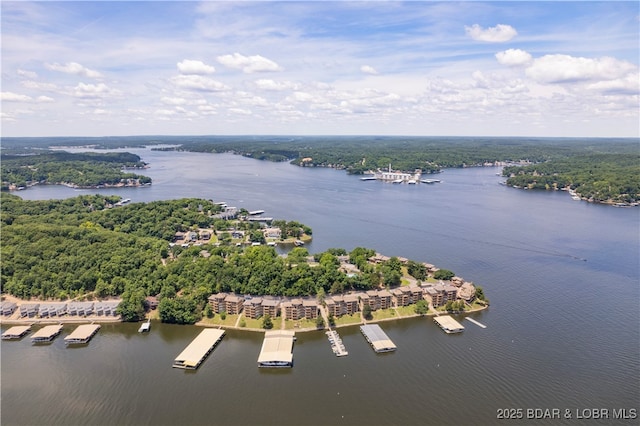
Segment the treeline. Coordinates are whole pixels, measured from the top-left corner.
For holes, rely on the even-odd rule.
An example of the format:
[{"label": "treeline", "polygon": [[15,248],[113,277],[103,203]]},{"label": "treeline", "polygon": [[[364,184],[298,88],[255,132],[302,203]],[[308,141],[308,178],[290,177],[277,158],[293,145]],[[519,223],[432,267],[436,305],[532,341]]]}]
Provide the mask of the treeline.
[{"label": "treeline", "polygon": [[632,203],[640,201],[640,154],[616,154],[594,153],[595,154],[578,155],[568,158],[555,159],[543,163],[519,167],[505,167],[502,174],[509,177],[506,183],[511,186],[524,187],[531,189],[555,189],[570,188],[582,197],[597,202],[609,202]]},{"label": "treeline", "polygon": [[[330,249],[311,258],[307,250],[300,247],[294,249],[285,257],[279,256],[271,246],[202,245],[185,248],[174,246],[170,248],[165,238],[145,235],[157,220],[173,228],[199,226],[194,218],[205,217],[215,205],[205,200],[187,199],[150,203],[144,208],[135,204],[112,209],[107,208],[115,199],[98,195],[79,197],[67,200],[26,201],[7,193],[1,195],[2,244],[0,248],[2,259],[0,274],[4,292],[23,298],[57,299],[118,296],[122,297],[121,313],[125,319],[134,320],[140,317],[145,296],[159,295],[166,316],[173,322],[192,322],[199,318],[210,294],[224,291],[256,295],[303,296],[359,289],[366,290],[382,284],[389,286],[401,285],[402,265],[396,257],[376,266],[365,261],[376,252],[370,249],[356,248],[349,255],[350,261],[358,266],[362,273],[349,276],[339,269],[340,263],[337,256],[348,254],[342,249]],[[425,271],[421,268],[411,267],[417,276]],[[106,219],[112,223],[113,227],[104,226]],[[132,223],[132,216],[137,226],[124,226]],[[170,317],[168,311],[177,313]]]},{"label": "treeline", "polygon": [[85,153],[47,152],[45,153],[32,153],[28,155],[2,154],[0,158],[2,165],[0,176],[3,191],[13,187],[24,187],[37,183],[58,183],[71,184],[81,187],[92,187],[104,185],[133,184],[144,184],[151,183],[151,178],[133,173],[124,173],[122,168],[141,168],[146,165],[138,155],[124,152],[120,153]]}]

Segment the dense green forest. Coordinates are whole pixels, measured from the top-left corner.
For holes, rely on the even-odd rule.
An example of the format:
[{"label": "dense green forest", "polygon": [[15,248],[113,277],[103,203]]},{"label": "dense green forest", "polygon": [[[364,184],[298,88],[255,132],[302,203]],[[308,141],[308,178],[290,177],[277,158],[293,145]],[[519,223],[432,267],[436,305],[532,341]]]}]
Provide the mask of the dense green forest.
[{"label": "dense green forest", "polygon": [[504,168],[503,175],[509,177],[506,184],[518,187],[526,187],[530,189],[555,189],[570,188],[582,197],[595,202],[634,203],[640,201],[640,154],[595,154],[577,155],[570,158],[561,158],[542,163],[520,167],[516,166]]},{"label": "dense green forest", "polygon": [[[207,200],[187,199],[132,204],[115,208],[110,207],[120,198],[97,195],[90,195],[62,200],[28,201],[4,192],[0,198],[2,234],[1,257],[1,276],[4,292],[23,298],[57,299],[120,296],[123,300],[121,311],[125,319],[136,320],[141,315],[144,296],[160,294],[161,308],[169,310],[173,322],[193,322],[199,318],[208,296],[215,292],[229,291],[241,294],[299,296],[341,292],[354,289],[369,289],[381,284],[392,286],[401,284],[401,264],[395,257],[379,265],[371,265],[366,260],[375,253],[372,249],[356,248],[348,255],[350,259],[361,271],[360,275],[348,276],[339,269],[338,255],[347,254],[343,249],[331,249],[313,256],[312,261],[306,248],[296,247],[285,257],[279,256],[272,246],[205,245],[185,247],[168,244],[176,231],[209,226],[224,228],[229,225],[209,217],[220,207]],[[411,272],[424,279],[424,269],[412,263]],[[296,222],[284,222],[289,228],[306,227]]]},{"label": "dense green forest", "polygon": [[137,185],[151,183],[151,178],[133,173],[124,173],[122,168],[142,168],[146,165],[138,155],[124,152],[112,153],[79,153],[57,152],[37,152],[29,154],[8,154],[3,152],[0,158],[1,163],[0,178],[3,190],[28,186],[36,183],[69,184],[81,187],[93,187],[105,185]]}]

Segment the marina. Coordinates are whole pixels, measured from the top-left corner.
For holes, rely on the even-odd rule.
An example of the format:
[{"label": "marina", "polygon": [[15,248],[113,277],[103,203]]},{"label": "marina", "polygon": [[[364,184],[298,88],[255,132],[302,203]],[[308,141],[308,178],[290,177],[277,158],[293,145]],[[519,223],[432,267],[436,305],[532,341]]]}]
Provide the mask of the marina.
[{"label": "marina", "polygon": [[450,316],[446,315],[444,316],[438,316],[434,317],[434,320],[443,331],[448,334],[459,333],[463,331],[464,327],[458,322]]},{"label": "marina", "polygon": [[335,355],[338,357],[348,356],[348,353],[342,341],[337,332],[333,330],[330,330],[326,332],[328,339],[331,344],[331,348]]},{"label": "marina", "polygon": [[259,356],[257,361],[259,367],[293,367],[293,355],[292,351],[295,338],[295,332],[287,330],[273,330],[265,332],[264,338]]},{"label": "marina", "polygon": [[60,334],[63,328],[64,327],[60,324],[56,325],[49,325],[42,328],[35,333],[31,337],[31,341],[34,343],[44,343],[51,342],[54,338]]},{"label": "marina", "polygon": [[203,329],[200,333],[174,360],[173,367],[187,369],[197,369],[203,361],[221,340],[225,333],[225,331],[220,329]]},{"label": "marina", "polygon": [[141,325],[138,330],[138,332],[142,333],[145,332],[149,332],[151,326],[150,319],[147,320],[147,321],[142,324]]},{"label": "marina", "polygon": [[372,347],[376,353],[379,353],[395,351],[397,347],[377,324],[368,324],[360,326],[360,330]]},{"label": "marina", "polygon": [[64,338],[64,340],[67,345],[72,344],[85,344],[89,342],[93,336],[97,333],[101,326],[98,324],[84,324],[77,327],[71,334]]},{"label": "marina", "polygon": [[5,331],[1,336],[1,340],[16,340],[21,338],[29,332],[32,326],[14,326]]},{"label": "marina", "polygon": [[466,317],[465,319],[477,325],[482,328],[486,328],[486,325],[483,324],[469,317]]}]

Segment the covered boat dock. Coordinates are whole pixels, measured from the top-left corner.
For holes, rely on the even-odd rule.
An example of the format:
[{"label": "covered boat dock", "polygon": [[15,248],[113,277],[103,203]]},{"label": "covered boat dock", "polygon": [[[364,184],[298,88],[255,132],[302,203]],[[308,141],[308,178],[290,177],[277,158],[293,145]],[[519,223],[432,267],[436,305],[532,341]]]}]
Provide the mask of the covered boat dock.
[{"label": "covered boat dock", "polygon": [[361,331],[376,353],[388,352],[395,351],[397,347],[377,324],[368,324],[360,326]]},{"label": "covered boat dock", "polygon": [[101,327],[99,324],[84,324],[77,327],[71,334],[64,338],[65,344],[81,344],[88,343]]},{"label": "covered boat dock", "polygon": [[31,336],[32,343],[39,343],[50,342],[58,335],[59,335],[62,330],[63,326],[60,324],[56,325],[52,325],[46,326],[37,331],[37,332]]},{"label": "covered boat dock", "polygon": [[1,337],[2,340],[7,340],[20,339],[30,331],[31,326],[15,326],[10,328],[3,333]]},{"label": "covered boat dock", "polygon": [[292,351],[295,338],[295,332],[290,330],[273,330],[265,332],[263,343],[258,359],[258,367],[293,367],[293,355]]},{"label": "covered boat dock", "polygon": [[197,369],[202,362],[206,357],[214,348],[224,335],[226,331],[219,329],[204,329],[174,360],[173,367],[187,369]]},{"label": "covered boat dock", "polygon": [[447,334],[458,333],[462,332],[464,330],[464,326],[458,322],[450,316],[435,316],[434,320],[442,330],[446,332]]}]

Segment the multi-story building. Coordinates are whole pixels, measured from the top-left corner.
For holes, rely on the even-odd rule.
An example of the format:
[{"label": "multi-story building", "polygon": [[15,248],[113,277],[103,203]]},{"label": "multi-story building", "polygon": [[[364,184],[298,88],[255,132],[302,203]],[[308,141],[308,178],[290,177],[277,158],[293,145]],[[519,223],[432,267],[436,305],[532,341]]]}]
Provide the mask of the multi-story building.
[{"label": "multi-story building", "polygon": [[385,290],[382,290],[378,292],[378,296],[380,303],[380,309],[387,309],[392,307],[392,295],[389,291]]},{"label": "multi-story building", "polygon": [[349,315],[351,315],[357,312],[359,312],[359,302],[358,295],[354,294],[349,294],[344,296],[344,302],[346,311],[345,313]]},{"label": "multi-story building", "polygon": [[318,317],[319,309],[319,307],[317,301],[313,299],[305,299],[304,301],[303,299],[304,317],[307,319],[314,319]]},{"label": "multi-story building", "polygon": [[226,308],[225,299],[229,294],[223,292],[223,293],[212,294],[208,297],[208,301],[214,313],[218,314],[222,312],[226,312]]},{"label": "multi-story building", "polygon": [[269,315],[272,319],[278,316],[280,304],[280,301],[274,298],[264,297],[262,301],[262,313],[264,316]]},{"label": "multi-story building", "polygon": [[244,314],[247,318],[256,319],[263,315],[262,302],[262,297],[254,297],[244,301],[243,306]]},{"label": "multi-story building", "polygon": [[226,313],[231,315],[238,314],[242,311],[243,308],[244,298],[233,294],[228,294],[224,300]]}]

